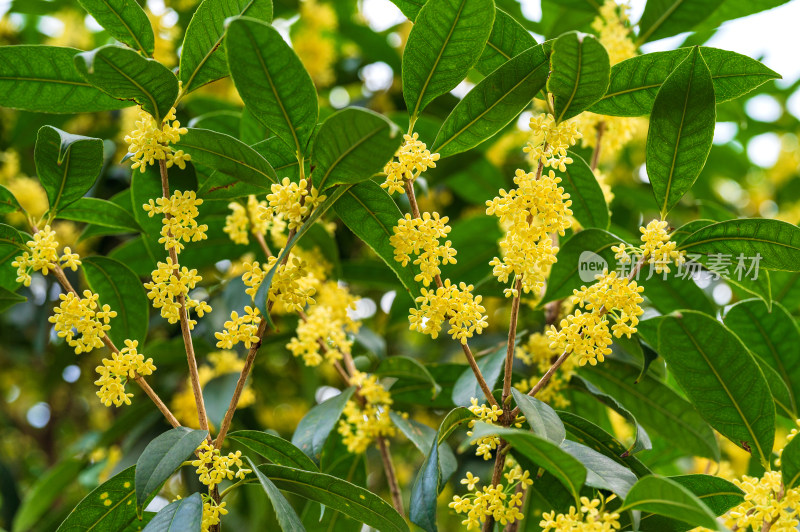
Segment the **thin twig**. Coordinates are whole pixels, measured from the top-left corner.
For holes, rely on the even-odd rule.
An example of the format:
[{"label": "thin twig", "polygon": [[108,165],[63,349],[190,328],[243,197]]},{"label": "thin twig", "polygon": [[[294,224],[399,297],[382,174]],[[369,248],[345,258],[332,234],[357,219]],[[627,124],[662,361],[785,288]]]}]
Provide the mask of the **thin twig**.
[{"label": "thin twig", "polygon": [[507,349],[505,361],[505,368],[501,403],[504,405],[510,396],[511,390],[512,373],[515,350],[516,335],[518,318],[522,288],[522,275],[518,275],[515,285],[515,293],[513,298],[507,345]]},{"label": "thin twig", "polygon": [[597,124],[596,131],[596,144],[592,154],[590,167],[593,173],[597,169],[601,150],[601,144],[603,136],[605,129],[605,123],[606,122],[602,121]]},{"label": "thin twig", "polygon": [[253,233],[256,239],[267,258],[274,257],[266,242],[264,236],[260,233]]},{"label": "thin twig", "polygon": [[378,436],[377,440],[386,476],[387,482],[389,486],[394,508],[400,515],[404,515],[403,501],[390,453],[384,436]]}]

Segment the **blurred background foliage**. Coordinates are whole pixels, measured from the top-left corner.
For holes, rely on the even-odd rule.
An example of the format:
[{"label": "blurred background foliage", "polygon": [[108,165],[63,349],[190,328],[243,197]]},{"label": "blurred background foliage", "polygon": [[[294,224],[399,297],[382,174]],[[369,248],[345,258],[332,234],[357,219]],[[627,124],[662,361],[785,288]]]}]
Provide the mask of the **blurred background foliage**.
[{"label": "blurred background foliage", "polygon": [[[98,356],[78,356],[52,333],[48,317],[60,290],[52,279],[37,275],[30,288],[21,291],[28,299],[0,317],[0,528],[8,528],[25,513],[27,530],[53,530],[84,494],[109,476],[134,463],[146,443],[167,428],[160,415],[137,389],[134,405],[116,410],[103,407],[95,396],[94,371]],[[718,106],[716,139],[702,176],[669,218],[673,227],[698,218],[721,220],[739,216],[776,218],[797,224],[800,220],[800,79],[786,79],[768,83],[748,96]],[[402,128],[407,127],[399,74],[402,49],[411,25],[388,0],[275,0],[275,24],[291,42],[318,87],[323,117],[347,105],[365,106],[394,118]],[[450,216],[458,263],[444,269],[448,277],[473,284],[485,298],[490,329],[474,340],[474,350],[486,352],[505,341],[509,309],[487,263],[496,254],[500,229],[484,212],[484,202],[510,186],[515,169],[529,167],[522,151],[534,106],[500,134],[469,153],[444,159],[418,181],[420,208]],[[361,297],[356,314],[364,321],[354,350],[359,366],[372,370],[386,356],[403,355],[425,361],[443,389],[433,400],[429,388],[409,383],[405,392],[392,389],[396,408],[413,412],[412,418],[433,427],[452,404],[450,387],[464,368],[460,348],[446,338],[436,341],[408,331],[407,310],[412,304],[391,271],[344,227],[317,227],[304,242],[307,249],[317,248],[336,276]],[[110,199],[131,211],[131,174],[122,139],[134,126],[136,107],[116,111],[74,116],[0,110],[0,183],[10,189],[29,212],[40,216],[47,208],[46,196],[34,174],[33,151],[37,130],[46,123],[73,133],[105,139],[106,166],[90,195]],[[195,338],[208,405],[227,405],[232,373],[241,369],[241,354],[217,351],[212,335],[227,315],[245,304],[244,286],[237,276],[242,261],[254,255],[256,247],[233,244],[222,231],[228,201],[207,201],[201,208],[202,223],[210,225],[208,244],[189,247],[182,257],[201,271],[214,313],[197,326]],[[330,366],[307,368],[284,348],[296,326],[290,317],[281,317],[278,333],[267,335],[235,427],[270,430],[289,438],[304,413],[342,384]],[[72,0],[15,0],[0,8],[0,45],[43,44],[91,49],[113,40]],[[623,237],[658,215],[643,166],[647,119],[634,119],[634,138],[620,150],[604,149],[599,165],[610,187],[611,231]],[[221,131],[254,144],[265,134],[243,106],[229,78],[192,92],[177,111],[182,124]],[[150,382],[186,425],[196,423],[179,330],[152,313],[144,351],[160,368]],[[105,234],[101,228],[60,220],[55,225],[58,241],[83,255],[98,254],[118,258],[144,277],[152,269],[134,235]],[[572,29],[587,31],[597,14],[586,2],[542,0],[540,20],[528,18],[538,0],[496,0],[539,38],[549,38]],[[684,457],[665,440],[654,438],[654,451],[642,454],[640,459],[657,473],[716,472],[725,477],[758,470],[745,453],[726,443],[721,465]],[[178,45],[198,0],[143,1],[156,33],[156,59],[169,66],[177,66]],[[233,530],[261,530],[273,520],[256,487],[237,491],[226,524]],[[625,443],[632,442],[632,428],[610,411],[582,394],[566,391],[574,411],[612,432]],[[443,118],[480,75],[474,71],[470,80],[434,102],[415,128],[430,146]],[[800,311],[799,274],[777,272],[771,277],[773,298],[795,315]],[[392,445],[401,485],[409,487],[423,456],[399,433]],[[720,308],[749,296],[722,282],[700,281],[707,296]],[[370,451],[367,469],[356,457],[353,481],[384,490],[380,462]],[[542,331],[545,316],[532,301],[521,317],[520,331]],[[713,16],[694,33],[680,38],[687,44],[701,44],[715,34]],[[192,475],[171,479],[166,490],[175,495],[187,492]],[[465,453],[461,468],[485,473],[491,465]],[[182,188],[195,188],[200,177],[188,168],[175,181]],[[456,526],[457,517],[443,510],[439,521],[445,530]],[[11,258],[3,257],[1,281],[9,279]],[[525,522],[533,530],[537,521],[536,501]],[[535,369],[520,365],[520,378],[536,377]],[[576,151],[588,161],[592,148],[586,145]],[[326,452],[344,454],[335,440]],[[11,217],[6,222],[22,228],[22,220]]]}]

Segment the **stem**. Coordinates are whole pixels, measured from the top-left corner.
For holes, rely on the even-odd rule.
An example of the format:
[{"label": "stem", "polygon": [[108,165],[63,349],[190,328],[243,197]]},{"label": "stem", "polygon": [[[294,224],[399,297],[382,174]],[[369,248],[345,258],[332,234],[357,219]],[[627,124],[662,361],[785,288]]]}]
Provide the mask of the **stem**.
[{"label": "stem", "polygon": [[[517,519],[513,522],[508,524],[503,532],[516,532],[519,528],[521,521],[520,519]],[[524,506],[524,501],[526,489],[524,485],[520,482],[516,488],[516,493],[522,493],[523,508]]]},{"label": "stem", "polygon": [[513,299],[509,329],[506,355],[502,397],[501,403],[504,405],[510,396],[514,356],[518,317],[522,287],[522,275],[518,275],[516,280],[515,287],[516,292]]},{"label": "stem", "polygon": [[[506,447],[506,442],[502,439],[496,450],[496,454],[494,468],[491,483],[493,487],[500,483],[505,463],[506,455],[503,451]],[[494,517],[489,515],[483,525],[482,532],[493,532],[495,522]]]},{"label": "stem", "polygon": [[[187,362],[189,369],[191,382],[197,410],[199,423],[201,429],[209,431],[208,419],[205,407],[192,338],[188,322],[188,315],[185,303],[185,297],[181,292],[178,296],[180,325],[187,357]],[[162,194],[165,199],[170,198],[170,193],[166,160],[159,160],[162,189]],[[180,277],[177,254],[174,246],[169,249],[169,254],[174,266],[174,275],[179,281]],[[168,219],[172,217],[168,213],[164,215]]]},{"label": "stem", "polygon": [[273,255],[266,242],[264,236],[260,233],[253,233],[262,250],[268,259],[273,256]]},{"label": "stem", "polygon": [[598,124],[596,128],[596,144],[593,151],[591,161],[590,167],[593,173],[597,169],[601,150],[601,143],[605,128],[605,122],[601,120]]},{"label": "stem", "polygon": [[384,436],[378,436],[377,440],[388,484],[390,489],[393,505],[395,509],[400,515],[404,515],[404,511],[402,497],[389,450]]}]

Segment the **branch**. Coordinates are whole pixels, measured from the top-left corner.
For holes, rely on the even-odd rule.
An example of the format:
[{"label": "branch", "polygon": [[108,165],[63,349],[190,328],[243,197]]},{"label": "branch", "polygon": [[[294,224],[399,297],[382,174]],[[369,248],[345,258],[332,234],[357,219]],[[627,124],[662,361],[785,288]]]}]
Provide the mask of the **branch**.
[{"label": "branch", "polygon": [[590,167],[593,173],[597,169],[601,150],[601,144],[603,136],[605,129],[605,123],[606,122],[602,121],[597,124],[596,131],[596,144],[593,151],[591,161]]},{"label": "branch", "polygon": [[393,505],[395,509],[400,515],[404,515],[403,501],[390,453],[384,436],[378,436],[377,440],[388,484],[390,489]]},{"label": "branch", "polygon": [[505,405],[510,395],[515,346],[516,335],[520,301],[522,289],[522,275],[518,275],[516,280],[515,287],[516,292],[513,299],[509,329],[505,362],[505,368],[501,403]]}]

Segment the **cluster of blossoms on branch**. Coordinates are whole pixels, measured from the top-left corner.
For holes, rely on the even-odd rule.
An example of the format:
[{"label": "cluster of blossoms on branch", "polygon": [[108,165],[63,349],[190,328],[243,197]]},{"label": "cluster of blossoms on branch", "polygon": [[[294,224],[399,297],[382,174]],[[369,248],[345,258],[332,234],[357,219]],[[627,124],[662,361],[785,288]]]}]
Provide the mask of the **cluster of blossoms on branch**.
[{"label": "cluster of blossoms on branch", "polygon": [[384,386],[380,383],[375,375],[370,375],[357,371],[350,377],[350,385],[357,387],[358,398],[348,400],[338,427],[338,431],[342,436],[342,440],[349,452],[356,454],[363,453],[379,437],[395,435],[395,429],[390,418],[391,396]]},{"label": "cluster of blossoms on branch", "polygon": [[524,490],[533,484],[530,473],[514,463],[511,457],[506,457],[504,477],[507,483],[490,484],[475,489],[481,480],[469,471],[461,483],[467,486],[468,492],[465,496],[455,496],[448,506],[460,514],[466,514],[462,524],[466,526],[466,530],[479,529],[489,517],[504,526],[510,523],[520,520],[525,516],[520,512],[523,502]]},{"label": "cluster of blossoms on branch", "polygon": [[543,518],[539,524],[543,532],[614,532],[620,529],[620,514],[605,510],[605,505],[613,496],[604,500],[602,496],[598,499],[580,498],[580,509],[572,505],[566,514],[558,514],[554,511],[542,513]]},{"label": "cluster of blossoms on branch", "polygon": [[404,135],[404,142],[395,154],[395,158],[384,166],[384,172],[387,178],[381,187],[387,189],[390,194],[398,193],[405,194],[405,182],[412,182],[429,168],[435,168],[440,157],[438,153],[431,154],[425,143],[419,140],[418,133]]},{"label": "cluster of blossoms on branch", "polygon": [[64,247],[60,257],[57,250],[56,232],[48,225],[34,234],[33,239],[26,243],[26,250],[10,264],[18,269],[16,281],[22,283],[27,287],[32,283],[31,272],[39,271],[45,276],[58,265],[64,268],[69,268],[76,271],[81,262],[77,253],[73,253],[69,247]]},{"label": "cluster of blossoms on branch", "polygon": [[133,393],[126,393],[125,385],[127,380],[142,376],[152,375],[156,368],[151,357],[146,359],[143,354],[138,353],[138,341],[126,339],[124,348],[117,352],[113,352],[111,359],[103,358],[102,365],[95,368],[100,377],[94,384],[100,387],[96,394],[105,406],[113,404],[118,407],[124,404],[130,405]]},{"label": "cluster of blossoms on branch", "polygon": [[[197,459],[190,464],[195,467],[201,483],[213,490],[224,480],[244,479],[252,470],[243,468],[242,455],[241,451],[232,452],[224,455],[216,448],[205,441],[197,448]],[[202,530],[207,531],[211,527],[219,524],[221,516],[227,514],[224,502],[217,503],[208,495],[203,495],[204,502],[202,522]]]},{"label": "cluster of blossoms on branch", "polygon": [[128,151],[133,162],[132,168],[144,173],[148,165],[153,165],[160,161],[165,161],[168,169],[174,165],[184,170],[186,161],[190,161],[192,157],[181,150],[173,151],[170,145],[180,141],[180,136],[188,133],[188,129],[180,126],[180,122],[175,119],[176,108],[172,107],[160,124],[147,112],[140,109],[135,129],[123,139],[129,146]]}]

